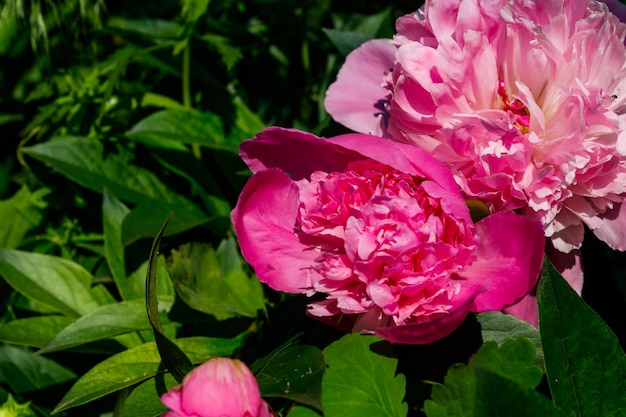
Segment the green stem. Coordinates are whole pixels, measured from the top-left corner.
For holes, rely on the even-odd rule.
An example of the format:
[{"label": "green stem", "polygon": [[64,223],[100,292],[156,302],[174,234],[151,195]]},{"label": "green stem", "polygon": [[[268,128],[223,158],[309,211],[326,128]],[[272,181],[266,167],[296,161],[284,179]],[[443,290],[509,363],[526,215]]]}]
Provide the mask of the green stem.
[{"label": "green stem", "polygon": [[113,413],[113,417],[123,417],[124,415],[125,403],[130,393],[130,389],[131,388],[127,387],[119,391],[119,393],[115,406]]},{"label": "green stem", "polygon": [[[183,50],[182,65],[182,91],[183,105],[185,109],[192,109],[191,100],[190,75],[190,51],[191,47],[189,41]],[[194,156],[199,160],[201,159],[201,150],[199,144],[192,144],[192,151]]]}]

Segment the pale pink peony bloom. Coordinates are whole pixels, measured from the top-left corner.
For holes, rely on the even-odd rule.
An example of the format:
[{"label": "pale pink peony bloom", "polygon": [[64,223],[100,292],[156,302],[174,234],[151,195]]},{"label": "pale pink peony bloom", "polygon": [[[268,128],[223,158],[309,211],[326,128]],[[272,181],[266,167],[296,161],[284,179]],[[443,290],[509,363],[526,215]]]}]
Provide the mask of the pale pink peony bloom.
[{"label": "pale pink peony bloom", "polygon": [[[622,204],[626,194],[626,50],[624,46],[625,25],[601,3],[591,0],[447,0],[427,2],[421,11],[397,19],[397,34],[393,40],[376,40],[366,43],[349,55],[336,81],[328,90],[325,103],[328,111],[337,121],[358,132],[380,134],[398,141],[419,145],[451,168],[466,197],[479,199],[486,203],[492,212],[516,210],[528,217],[540,220],[552,246],[559,252],[578,255],[586,225],[613,249],[626,250],[626,204]],[[575,272],[570,280],[579,293],[582,285],[581,275]]]},{"label": "pale pink peony bloom", "polygon": [[254,268],[259,279],[280,292],[326,295],[310,303],[308,313],[343,330],[374,332],[395,343],[427,343],[449,335],[471,311],[498,311],[517,302],[531,290],[537,281],[542,262],[544,239],[540,223],[511,212],[496,213],[474,224],[459,189],[447,168],[420,148],[373,136],[353,134],[324,139],[294,129],[268,128],[240,146],[240,154],[254,174],[243,189],[232,217],[243,255]]},{"label": "pale pink peony bloom", "polygon": [[244,363],[236,359],[224,358],[213,358],[194,369],[184,377],[182,384],[162,395],[161,400],[171,411],[166,412],[162,417],[272,417],[268,406],[261,398],[257,382],[254,376]]}]

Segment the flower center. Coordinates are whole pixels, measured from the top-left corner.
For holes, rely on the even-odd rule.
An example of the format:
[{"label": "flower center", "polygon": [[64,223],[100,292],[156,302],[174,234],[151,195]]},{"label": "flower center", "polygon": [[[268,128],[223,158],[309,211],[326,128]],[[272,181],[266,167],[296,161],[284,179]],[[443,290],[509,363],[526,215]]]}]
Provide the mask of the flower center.
[{"label": "flower center", "polygon": [[524,133],[528,133],[530,122],[530,113],[524,103],[518,99],[514,99],[511,101],[506,91],[503,80],[499,80],[498,85],[498,94],[501,98],[503,103],[503,110],[511,113],[515,116],[515,120],[514,124]]},{"label": "flower center", "polygon": [[314,244],[320,252],[318,263],[313,268],[317,275],[314,290],[328,295],[324,305],[334,310],[328,312],[363,313],[378,307],[398,324],[428,319],[447,313],[451,307],[451,300],[458,289],[454,276],[474,261],[475,234],[472,226],[448,211],[441,197],[433,197],[427,191],[422,180],[370,160],[352,162],[346,171],[333,173],[314,172],[310,180],[299,183],[301,204],[298,216],[297,228],[300,238]]}]

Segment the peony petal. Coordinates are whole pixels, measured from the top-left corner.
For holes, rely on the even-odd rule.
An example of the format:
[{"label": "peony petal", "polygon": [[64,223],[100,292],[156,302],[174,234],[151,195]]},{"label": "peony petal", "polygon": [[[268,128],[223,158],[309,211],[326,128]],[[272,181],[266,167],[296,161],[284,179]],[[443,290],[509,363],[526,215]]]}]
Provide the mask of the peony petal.
[{"label": "peony petal", "polygon": [[546,254],[554,266],[576,292],[580,295],[582,291],[584,274],[583,274],[581,250],[573,250],[567,253],[564,253],[554,248],[549,241],[546,247]]},{"label": "peony petal", "polygon": [[384,105],[388,92],[383,86],[383,82],[386,72],[394,66],[396,49],[389,39],[376,39],[365,43],[350,53],[338,74],[336,81],[328,88],[324,102],[326,110],[336,121],[355,131],[363,133],[382,133],[379,126],[386,113]]},{"label": "peony petal", "polygon": [[527,322],[538,328],[538,317],[537,300],[536,293],[533,292],[527,295],[515,304],[509,307],[506,307],[503,311],[504,313],[509,314]]},{"label": "peony petal", "polygon": [[[349,162],[358,159],[358,155],[334,146],[314,135],[300,130],[277,127],[269,127],[256,135],[254,139],[242,142],[240,146],[240,155],[244,161],[250,168],[253,173],[265,170],[269,168],[278,168],[290,174],[294,180],[309,177],[313,171],[340,172],[344,170]],[[300,154],[304,157],[293,157]],[[363,142],[364,137],[360,136]]]},{"label": "peony petal", "polygon": [[253,175],[242,191],[237,204],[231,215],[233,224],[244,258],[253,266],[260,281],[265,282],[274,289],[290,293],[302,293],[312,287],[309,271],[312,264],[320,254],[309,246],[301,243],[295,234],[293,228],[298,205],[298,188],[288,176],[280,170],[272,168]]},{"label": "peony petal", "polygon": [[[469,210],[451,173],[444,165],[430,154],[422,149],[412,145],[390,141],[379,137],[354,134],[348,134],[327,139],[327,141],[339,145],[345,149],[352,150],[364,156],[392,167],[402,172],[434,181],[439,186],[441,191],[436,197],[445,197],[446,208],[460,218],[470,221]],[[429,192],[435,193],[435,187],[430,187]]]},{"label": "peony petal", "polygon": [[600,215],[603,220],[601,226],[593,230],[594,234],[601,240],[605,242],[613,249],[624,251],[626,250],[626,204],[620,202],[614,204],[613,208]]},{"label": "peony petal", "polygon": [[472,309],[473,301],[484,289],[480,286],[473,286],[475,287],[465,289],[461,297],[455,299],[455,305],[449,314],[427,322],[421,323],[413,323],[391,327],[380,327],[374,332],[379,336],[393,343],[408,344],[427,344],[438,340],[449,335],[460,326]]},{"label": "peony petal", "polygon": [[545,242],[543,231],[540,223],[511,212],[499,212],[483,219],[476,224],[477,234],[480,239],[476,250],[477,260],[466,270],[459,274],[467,280],[465,285],[484,285],[488,292],[478,295],[471,310],[478,312],[485,311],[499,311],[506,307],[514,304],[527,294],[535,286],[540,274],[543,258],[543,249]]}]

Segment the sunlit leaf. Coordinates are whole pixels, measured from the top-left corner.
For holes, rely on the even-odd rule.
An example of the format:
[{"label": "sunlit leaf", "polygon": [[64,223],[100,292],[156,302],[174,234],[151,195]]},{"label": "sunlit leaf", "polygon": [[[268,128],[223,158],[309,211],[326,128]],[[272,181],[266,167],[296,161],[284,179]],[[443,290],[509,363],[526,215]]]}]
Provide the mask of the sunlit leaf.
[{"label": "sunlit leaf", "polygon": [[102,209],[104,238],[105,242],[104,247],[105,257],[108,265],[121,297],[125,300],[142,299],[144,295],[140,288],[132,281],[127,278],[125,266],[125,258],[122,234],[122,226],[125,218],[128,214],[130,210],[120,201],[112,195],[105,189],[103,193],[103,200]]},{"label": "sunlit leaf", "polygon": [[162,382],[159,376],[150,379],[142,383],[133,390],[126,401],[124,411],[126,416],[139,417],[160,417],[168,410],[161,401],[157,390],[160,388],[169,390],[178,384],[176,380],[169,374],[164,374]]},{"label": "sunlit leaf", "polygon": [[322,402],[325,417],[358,417],[380,415],[395,417],[406,417],[408,410],[407,404],[403,402],[405,393],[405,379],[403,375],[396,375],[397,359],[388,357],[375,353],[375,343],[387,343],[375,336],[355,334],[348,334],[324,349],[324,358],[328,366],[322,382]]},{"label": "sunlit leaf", "polygon": [[49,315],[47,316],[39,316],[14,320],[0,325],[0,341],[11,344],[21,345],[41,348],[47,344],[63,329],[74,321],[72,318],[59,315]]},{"label": "sunlit leaf", "polygon": [[34,253],[7,249],[0,249],[0,274],[16,291],[33,300],[71,317],[77,317],[96,309],[99,305],[89,290],[93,276],[81,266],[73,262],[61,258]]},{"label": "sunlit leaf", "polygon": [[444,379],[444,384],[434,384],[431,393],[431,399],[424,402],[424,409],[427,417],[473,417],[479,415],[483,416],[477,395],[478,383],[476,370],[480,368],[511,381],[523,391],[532,391],[540,383],[543,374],[542,369],[535,365],[536,351],[534,346],[530,340],[526,338],[506,339],[500,346],[494,341],[486,342],[471,359],[468,365],[462,364],[453,365],[448,371]]},{"label": "sunlit leaf", "polygon": [[[56,407],[54,412],[59,412],[91,401],[146,380],[156,375],[168,371],[161,365],[161,359],[155,343],[150,342],[130,349],[106,359],[84,374],[72,387]],[[232,339],[224,339],[201,337],[194,337],[176,340],[175,343],[188,355],[192,362],[196,364],[201,363],[213,357],[224,356],[230,356],[241,344],[243,336]]]},{"label": "sunlit leaf", "polygon": [[548,260],[545,260],[543,269],[537,292],[541,338],[544,350],[546,371],[554,403],[568,415],[582,417],[609,416],[621,416],[626,412],[626,357],[615,335],[595,312],[583,301],[560,275]]},{"label": "sunlit leaf", "polygon": [[220,117],[211,113],[185,109],[167,109],[152,114],[140,121],[127,132],[127,136],[134,140],[141,142],[149,146],[156,146],[170,143],[162,141],[172,141],[171,146],[176,147],[175,143],[196,144],[217,149],[236,151],[239,144],[238,142],[227,142],[227,137]]},{"label": "sunlit leaf", "polygon": [[[60,331],[48,344],[37,353],[44,353],[61,350],[127,333],[150,328],[150,324],[147,317],[145,304],[143,299],[106,305],[92,311]],[[171,306],[172,300],[165,304],[162,299],[160,307],[168,310]]]},{"label": "sunlit leaf", "polygon": [[259,281],[248,276],[243,269],[234,239],[230,237],[222,242],[216,252],[209,244],[185,244],[176,251],[172,251],[172,255],[168,260],[168,269],[178,294],[189,306],[200,311],[213,315],[219,320],[238,316],[255,317],[258,311],[264,308],[265,301],[262,287]]},{"label": "sunlit leaf", "polygon": [[[152,172],[133,164],[125,154],[105,153],[102,143],[93,139],[81,137],[69,137],[32,146],[24,149],[25,153],[51,166],[72,180],[92,190],[100,193],[106,188],[113,195],[122,200],[137,204],[152,204],[168,211],[172,211],[176,214],[172,220],[172,227],[176,227],[176,222],[199,224],[206,220],[207,216],[195,203],[171,190]],[[155,234],[158,227],[150,233]],[[159,225],[164,221],[164,217],[160,220]]]},{"label": "sunlit leaf", "polygon": [[43,211],[48,204],[42,198],[50,192],[46,189],[40,189],[32,193],[26,186],[22,186],[10,199],[6,200],[0,201],[0,248],[16,248],[22,243],[27,232],[36,227],[40,222],[43,216]]}]

